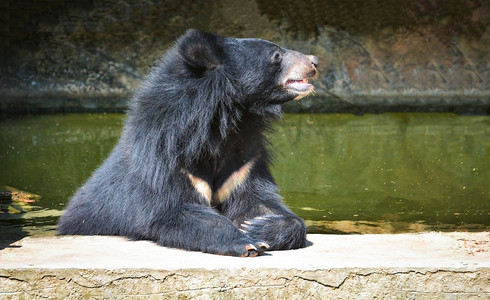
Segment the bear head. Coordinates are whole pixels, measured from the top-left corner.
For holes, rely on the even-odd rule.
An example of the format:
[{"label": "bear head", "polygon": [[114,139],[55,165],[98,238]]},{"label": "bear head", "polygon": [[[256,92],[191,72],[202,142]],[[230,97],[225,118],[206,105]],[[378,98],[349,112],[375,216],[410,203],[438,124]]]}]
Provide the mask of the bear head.
[{"label": "bear head", "polygon": [[[129,152],[137,165],[168,166],[169,170],[181,165],[190,166],[198,159],[206,155],[213,156],[220,152],[224,141],[231,135],[240,132],[253,132],[256,140],[261,138],[261,134],[274,118],[279,117],[282,110],[281,105],[288,101],[296,100],[313,93],[314,87],[307,81],[317,75],[317,57],[286,49],[271,42],[259,39],[245,39],[226,37],[190,29],[184,34],[167,50],[153,67],[129,103],[128,117],[122,139],[138,148]],[[157,170],[149,170],[145,174],[156,187],[158,183],[153,174],[158,174]],[[164,164],[140,163],[165,156]]]},{"label": "bear head", "polygon": [[195,30],[189,30],[178,40],[175,48],[181,58],[180,65],[173,70],[180,70],[179,78],[184,77],[194,83],[188,88],[199,87],[201,82],[229,92],[225,93],[236,103],[252,111],[261,113],[280,110],[279,106],[288,101],[300,99],[314,92],[314,86],[307,81],[316,76],[318,60],[315,56],[303,54],[299,52],[287,49],[268,41],[260,39],[222,37],[216,34],[205,33]]}]

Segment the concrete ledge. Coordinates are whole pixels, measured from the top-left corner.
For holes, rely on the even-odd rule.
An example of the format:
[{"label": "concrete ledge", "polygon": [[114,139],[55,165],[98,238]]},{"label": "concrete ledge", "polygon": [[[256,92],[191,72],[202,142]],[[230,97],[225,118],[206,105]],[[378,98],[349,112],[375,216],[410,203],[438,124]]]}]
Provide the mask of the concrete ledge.
[{"label": "concrete ledge", "polygon": [[312,246],[299,250],[270,252],[264,256],[253,258],[233,258],[165,248],[146,241],[131,241],[117,237],[29,237],[10,245],[0,252],[0,299],[47,298],[119,298],[130,297],[159,298],[163,296],[171,298],[202,298],[327,299],[357,298],[476,299],[488,299],[490,295],[490,232],[478,233],[439,233],[384,235],[309,235]]}]

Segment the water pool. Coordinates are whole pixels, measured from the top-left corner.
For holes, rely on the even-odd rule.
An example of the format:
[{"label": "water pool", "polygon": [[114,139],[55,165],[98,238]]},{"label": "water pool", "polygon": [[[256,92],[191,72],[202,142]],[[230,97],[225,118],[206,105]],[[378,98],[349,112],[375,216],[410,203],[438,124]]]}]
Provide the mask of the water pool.
[{"label": "water pool", "polygon": [[[286,203],[305,220],[311,233],[392,233],[434,231],[490,231],[490,118],[486,116],[459,116],[451,114],[431,114],[385,113],[387,114],[357,116],[346,114],[287,114],[275,124],[275,132],[270,134],[275,160],[273,171]],[[0,236],[27,235],[52,235],[56,233],[56,223],[69,198],[105,158],[117,141],[124,121],[124,114],[67,114],[63,115],[40,115],[11,118],[0,121],[0,186],[7,185],[42,196],[41,200],[16,210],[13,206],[8,212],[0,213]]]}]

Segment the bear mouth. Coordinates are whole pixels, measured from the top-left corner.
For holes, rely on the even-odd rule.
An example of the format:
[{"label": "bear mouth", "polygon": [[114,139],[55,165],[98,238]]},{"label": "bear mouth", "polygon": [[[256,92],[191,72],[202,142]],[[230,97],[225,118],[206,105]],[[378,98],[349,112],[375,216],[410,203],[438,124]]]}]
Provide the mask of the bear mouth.
[{"label": "bear mouth", "polygon": [[290,89],[302,92],[307,91],[312,87],[312,84],[309,83],[307,78],[303,78],[305,79],[298,80],[292,79],[288,79],[285,84],[285,86],[289,89]]},{"label": "bear mouth", "polygon": [[301,79],[287,79],[284,85],[287,90],[293,93],[299,95],[293,100],[298,100],[303,97],[308,95],[314,91],[314,87],[313,85],[309,83],[309,79],[305,78]]}]

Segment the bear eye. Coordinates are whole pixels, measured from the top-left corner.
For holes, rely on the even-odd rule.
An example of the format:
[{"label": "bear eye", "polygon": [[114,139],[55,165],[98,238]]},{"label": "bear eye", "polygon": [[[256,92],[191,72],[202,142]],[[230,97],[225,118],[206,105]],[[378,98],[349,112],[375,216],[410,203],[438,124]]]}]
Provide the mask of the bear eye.
[{"label": "bear eye", "polygon": [[282,58],[282,53],[278,51],[274,51],[273,56],[272,54],[272,59],[271,59],[273,63],[276,63],[281,62]]}]

